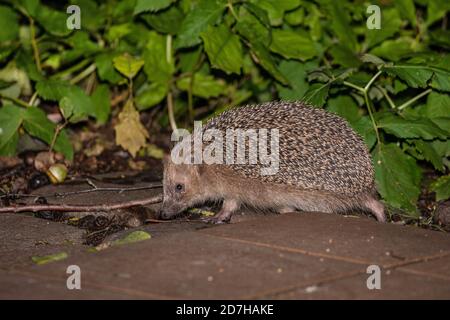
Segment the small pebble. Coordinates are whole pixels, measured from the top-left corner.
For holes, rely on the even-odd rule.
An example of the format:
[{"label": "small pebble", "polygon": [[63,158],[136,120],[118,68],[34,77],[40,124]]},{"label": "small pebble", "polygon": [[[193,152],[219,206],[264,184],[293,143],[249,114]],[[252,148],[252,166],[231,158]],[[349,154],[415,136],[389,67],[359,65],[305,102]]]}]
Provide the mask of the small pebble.
[{"label": "small pebble", "polygon": [[317,291],[318,289],[318,287],[314,285],[312,286],[308,286],[310,287],[305,288],[305,292],[308,293],[313,293]]},{"label": "small pebble", "polygon": [[207,280],[208,282],[212,282],[213,280],[213,276],[208,276]]}]

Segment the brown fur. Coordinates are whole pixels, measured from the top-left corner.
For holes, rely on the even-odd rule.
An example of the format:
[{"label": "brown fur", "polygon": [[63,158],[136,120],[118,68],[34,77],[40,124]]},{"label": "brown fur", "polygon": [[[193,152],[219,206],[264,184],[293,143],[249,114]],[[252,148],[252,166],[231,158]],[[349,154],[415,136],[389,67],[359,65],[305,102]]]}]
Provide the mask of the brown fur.
[{"label": "brown fur", "polygon": [[[344,119],[320,109],[309,106],[302,102],[271,102],[257,105],[233,108],[210,120],[204,125],[204,130],[215,128],[222,131],[230,128],[253,129],[258,128],[277,129],[280,133],[280,167],[276,175],[260,175],[260,165],[175,165],[169,159],[165,159],[164,184],[164,200],[162,214],[162,218],[170,218],[187,208],[209,201],[224,201],[222,209],[210,222],[228,222],[233,212],[243,205],[247,205],[260,209],[270,209],[285,213],[292,210],[317,211],[330,213],[354,210],[370,211],[379,221],[385,221],[383,204],[376,200],[374,184],[374,173],[369,152],[360,136],[356,134]],[[182,191],[175,190],[178,183],[184,186]]]},{"label": "brown fur", "polygon": [[[285,212],[293,210],[312,211],[330,213],[343,213],[352,210],[368,211],[374,215],[378,221],[384,222],[385,218],[382,204],[375,199],[372,192],[355,194],[351,196],[347,195],[341,195],[326,191],[310,190],[302,190],[294,186],[266,183],[253,179],[248,179],[238,176],[225,165],[175,165],[167,157],[165,161],[164,180],[164,189],[163,218],[169,218],[174,216],[185,209],[199,205],[207,201],[217,201],[224,200],[223,209],[210,220],[215,223],[228,222],[233,212],[243,205],[265,210],[269,209],[281,212]],[[176,183],[184,183],[185,189],[183,193],[174,192]]]}]

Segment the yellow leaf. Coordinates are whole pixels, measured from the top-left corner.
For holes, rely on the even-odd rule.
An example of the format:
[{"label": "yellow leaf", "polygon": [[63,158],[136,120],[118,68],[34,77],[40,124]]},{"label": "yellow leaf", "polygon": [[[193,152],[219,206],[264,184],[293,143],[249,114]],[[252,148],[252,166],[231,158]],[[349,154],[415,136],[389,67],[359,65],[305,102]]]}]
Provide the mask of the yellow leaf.
[{"label": "yellow leaf", "polygon": [[148,137],[148,133],[145,128],[140,121],[139,114],[135,108],[131,99],[126,104],[121,112],[118,117],[119,119],[118,123],[115,125],[116,139],[116,143],[126,149],[134,158],[139,150],[146,145],[146,140]]}]

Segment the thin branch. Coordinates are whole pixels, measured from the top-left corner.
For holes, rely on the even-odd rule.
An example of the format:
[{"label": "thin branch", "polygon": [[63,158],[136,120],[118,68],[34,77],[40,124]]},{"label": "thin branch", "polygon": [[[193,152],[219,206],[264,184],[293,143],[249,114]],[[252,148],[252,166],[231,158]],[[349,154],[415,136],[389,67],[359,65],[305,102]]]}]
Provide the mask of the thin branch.
[{"label": "thin branch", "polygon": [[0,196],[0,198],[6,198],[10,197],[15,199],[20,198],[30,197],[37,198],[41,197],[46,198],[62,198],[73,195],[83,194],[97,192],[114,192],[121,193],[133,191],[153,189],[154,188],[159,188],[163,186],[161,183],[150,184],[145,186],[137,187],[124,188],[108,187],[98,187],[92,184],[92,181],[88,180],[90,185],[94,187],[91,189],[59,193],[58,192],[50,194],[5,194]]},{"label": "thin branch", "polygon": [[151,198],[142,199],[119,203],[112,204],[90,205],[73,205],[59,204],[37,205],[31,205],[15,206],[4,207],[0,208],[0,213],[7,213],[30,212],[48,211],[71,212],[91,212],[108,211],[132,207],[137,206],[141,206],[163,202],[163,195],[158,195]]}]

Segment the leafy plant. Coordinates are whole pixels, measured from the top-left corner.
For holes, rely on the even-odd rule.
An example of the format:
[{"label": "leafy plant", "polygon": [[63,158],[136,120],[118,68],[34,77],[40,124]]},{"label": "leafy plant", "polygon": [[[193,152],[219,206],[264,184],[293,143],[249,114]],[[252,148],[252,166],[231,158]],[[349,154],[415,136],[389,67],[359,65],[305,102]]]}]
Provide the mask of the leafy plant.
[{"label": "leafy plant", "polygon": [[[77,124],[95,121],[99,125],[108,125],[110,117],[119,118],[115,125],[117,143],[134,155],[145,145],[148,135],[140,122],[139,113],[156,107],[159,124],[176,128],[179,123],[205,118],[239,104],[279,99],[286,100],[300,99],[343,116],[364,139],[373,154],[378,189],[384,200],[391,206],[405,210],[411,217],[418,217],[416,203],[420,193],[424,166],[431,166],[440,177],[428,188],[436,193],[438,201],[448,198],[450,139],[450,33],[447,28],[450,3],[444,0],[357,1],[307,0],[159,0],[104,1],[84,0],[58,2],[57,6],[46,5],[37,0],[0,1],[0,95],[3,105],[0,110],[0,155],[14,155],[20,136],[30,135],[44,141],[70,159],[74,156],[67,130]],[[81,7],[81,30],[67,30],[65,9],[70,3]],[[368,29],[365,21],[370,17],[366,11],[369,4],[378,4],[381,9],[381,29]],[[49,106],[58,106],[63,119],[55,125],[45,116]],[[110,95],[114,98],[124,94],[126,98],[122,109],[111,107]]]}]

